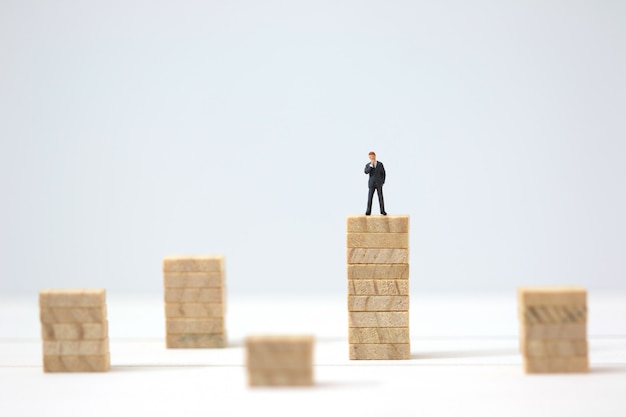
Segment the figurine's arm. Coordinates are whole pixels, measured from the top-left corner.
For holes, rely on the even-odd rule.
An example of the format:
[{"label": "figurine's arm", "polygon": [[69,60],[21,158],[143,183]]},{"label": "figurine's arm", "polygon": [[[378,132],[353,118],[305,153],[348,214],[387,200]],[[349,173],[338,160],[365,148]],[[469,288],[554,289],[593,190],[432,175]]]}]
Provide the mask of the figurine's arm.
[{"label": "figurine's arm", "polygon": [[371,163],[367,163],[365,167],[364,172],[365,174],[369,174],[373,169],[373,166],[372,168]]},{"label": "figurine's arm", "polygon": [[382,180],[383,184],[384,184],[386,177],[386,172],[384,168],[384,165],[380,164],[382,169]]}]

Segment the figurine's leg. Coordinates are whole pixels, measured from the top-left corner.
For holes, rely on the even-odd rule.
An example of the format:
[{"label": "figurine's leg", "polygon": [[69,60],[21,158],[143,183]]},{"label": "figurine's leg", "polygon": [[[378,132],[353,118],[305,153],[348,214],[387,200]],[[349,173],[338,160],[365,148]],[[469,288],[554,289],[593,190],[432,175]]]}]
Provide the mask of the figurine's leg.
[{"label": "figurine's leg", "polygon": [[383,187],[381,184],[378,188],[377,186],[377,192],[379,201],[380,213],[384,215],[386,214],[386,212],[384,206]]},{"label": "figurine's leg", "polygon": [[369,187],[368,198],[367,209],[365,214],[368,215],[372,214],[371,213],[373,196],[373,195],[376,188],[374,187]]}]

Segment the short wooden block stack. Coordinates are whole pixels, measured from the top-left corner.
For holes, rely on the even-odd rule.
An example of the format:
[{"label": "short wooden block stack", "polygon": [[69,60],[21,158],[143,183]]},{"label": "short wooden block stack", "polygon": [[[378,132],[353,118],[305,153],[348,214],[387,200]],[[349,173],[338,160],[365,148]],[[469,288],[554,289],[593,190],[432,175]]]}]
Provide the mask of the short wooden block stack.
[{"label": "short wooden block stack", "polygon": [[164,258],[163,262],[166,324],[166,348],[214,348],[225,347],[227,343],[225,327],[225,299],[224,260],[222,256],[179,256]]},{"label": "short wooden block stack", "polygon": [[354,360],[369,359],[410,359],[409,310],[409,216],[348,216],[347,221],[347,265],[349,325],[349,357]]},{"label": "short wooden block stack", "polygon": [[39,292],[40,319],[42,327],[43,351],[43,368],[45,372],[103,372],[110,370],[110,360],[107,317],[106,310],[106,294],[104,289],[47,289]]},{"label": "short wooden block stack", "polygon": [[283,336],[279,335],[265,336],[258,336],[250,336],[246,339],[247,363],[247,368],[250,386],[306,386],[313,385],[313,358],[314,336],[300,335]]},{"label": "short wooden block stack", "polygon": [[520,327],[520,347],[524,360],[524,369],[526,373],[553,373],[588,372],[589,368],[587,336],[587,293],[584,288],[576,287],[520,287],[518,291],[518,299]]}]

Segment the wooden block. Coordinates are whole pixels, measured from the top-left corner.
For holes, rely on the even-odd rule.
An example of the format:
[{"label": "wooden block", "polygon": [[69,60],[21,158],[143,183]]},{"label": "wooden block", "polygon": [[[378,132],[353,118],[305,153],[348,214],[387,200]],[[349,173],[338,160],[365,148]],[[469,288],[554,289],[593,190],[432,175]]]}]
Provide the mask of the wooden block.
[{"label": "wooden block", "polygon": [[408,263],[409,255],[408,249],[378,249],[356,248],[347,248],[347,262],[350,264],[395,264]]},{"label": "wooden block", "polygon": [[99,307],[106,304],[106,293],[105,289],[46,289],[39,292],[39,303],[40,307],[62,307],[66,308],[71,307]]},{"label": "wooden block", "polygon": [[519,311],[519,319],[523,325],[542,325],[581,324],[586,323],[587,319],[587,310],[585,305],[558,305],[554,306],[532,306],[524,308]]},{"label": "wooden block", "polygon": [[402,279],[407,280],[409,277],[409,263],[402,263],[400,264],[349,264],[347,267],[347,276],[349,280],[364,279]]},{"label": "wooden block", "polygon": [[546,358],[524,358],[524,371],[527,373],[584,373],[589,372],[589,361],[587,356],[582,357]]},{"label": "wooden block", "polygon": [[347,216],[347,232],[352,233],[409,233],[409,216],[369,216],[359,215],[357,216]]},{"label": "wooden block", "polygon": [[72,323],[50,324],[42,324],[42,340],[74,340],[78,341],[83,340],[93,340],[106,339],[108,336],[108,322],[106,321],[100,323]]},{"label": "wooden block", "polygon": [[227,344],[227,337],[225,333],[217,333],[215,334],[168,334],[166,337],[166,348],[224,348]]},{"label": "wooden block", "polygon": [[314,386],[313,369],[299,370],[282,370],[278,371],[258,370],[248,370],[248,376],[249,386],[254,387],[259,387],[266,386],[270,387],[279,386]]},{"label": "wooden block", "polygon": [[247,365],[248,369],[257,369],[278,370],[289,369],[293,370],[298,369],[311,369],[313,362],[314,337],[310,335],[254,335],[246,338],[246,351]]},{"label": "wooden block", "polygon": [[349,328],[349,344],[406,344],[410,343],[409,327],[395,328],[383,328],[376,327],[372,328]]},{"label": "wooden block", "polygon": [[166,332],[169,334],[217,334],[224,333],[225,329],[224,322],[224,318],[175,318],[177,319],[167,318],[166,321]]},{"label": "wooden block", "polygon": [[409,311],[409,296],[378,296],[348,296],[348,311]]},{"label": "wooden block", "polygon": [[588,355],[588,346],[586,340],[526,340],[522,345],[522,353],[528,357],[580,357]]},{"label": "wooden block", "polygon": [[166,272],[164,275],[164,287],[187,288],[220,288],[224,286],[224,276],[223,272]]},{"label": "wooden block", "polygon": [[545,339],[568,340],[574,340],[578,339],[583,340],[587,338],[587,326],[585,322],[580,324],[541,325],[525,325],[521,326],[520,333],[521,338],[527,340],[541,340]]},{"label": "wooden block", "polygon": [[409,312],[349,312],[349,327],[409,327]]},{"label": "wooden block", "polygon": [[220,317],[224,317],[225,313],[224,304],[220,303],[165,303],[165,314],[167,318],[201,318]]},{"label": "wooden block", "polygon": [[222,272],[224,269],[224,256],[171,256],[163,258],[163,272]]},{"label": "wooden block", "polygon": [[45,372],[104,372],[110,370],[110,357],[108,353],[103,355],[89,356],[62,356],[48,355],[43,357],[43,367]]},{"label": "wooden block", "polygon": [[169,287],[165,289],[165,301],[169,303],[188,302],[196,303],[200,302],[213,303],[222,303],[224,290],[221,288],[179,288]]},{"label": "wooden block", "polygon": [[402,344],[349,344],[349,350],[350,354],[349,356],[351,360],[403,360],[410,359],[410,343],[404,343]]},{"label": "wooden block", "polygon": [[97,356],[109,353],[109,339],[104,339],[95,341],[91,340],[87,341],[74,341],[70,340],[52,341],[43,341],[43,350],[44,356],[73,356],[78,355]]},{"label": "wooden block", "polygon": [[408,233],[347,233],[347,248],[409,248],[409,237]]},{"label": "wooden block", "polygon": [[538,287],[519,287],[517,292],[519,305],[527,307],[532,306],[560,306],[581,305],[586,306],[587,302],[587,290],[581,287],[571,286],[540,286]]},{"label": "wooden block", "polygon": [[42,307],[40,310],[40,315],[41,323],[45,324],[68,323],[103,323],[106,319],[106,309],[105,305],[100,307],[86,308],[56,308]]},{"label": "wooden block", "polygon": [[348,295],[358,295],[362,296],[369,295],[409,295],[409,285],[408,280],[348,280]]}]

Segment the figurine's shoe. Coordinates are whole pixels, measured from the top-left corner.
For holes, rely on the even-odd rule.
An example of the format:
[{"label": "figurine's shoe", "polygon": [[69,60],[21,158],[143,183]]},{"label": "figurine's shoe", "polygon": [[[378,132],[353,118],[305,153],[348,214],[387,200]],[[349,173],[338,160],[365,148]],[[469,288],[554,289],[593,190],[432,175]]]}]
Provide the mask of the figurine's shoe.
[{"label": "figurine's shoe", "polygon": [[381,215],[386,216],[387,216],[387,213],[386,212],[382,212]]},{"label": "figurine's shoe", "polygon": [[366,216],[370,216],[372,214],[368,212],[365,213]]}]

